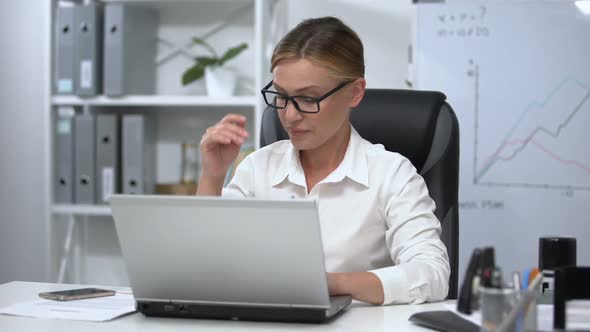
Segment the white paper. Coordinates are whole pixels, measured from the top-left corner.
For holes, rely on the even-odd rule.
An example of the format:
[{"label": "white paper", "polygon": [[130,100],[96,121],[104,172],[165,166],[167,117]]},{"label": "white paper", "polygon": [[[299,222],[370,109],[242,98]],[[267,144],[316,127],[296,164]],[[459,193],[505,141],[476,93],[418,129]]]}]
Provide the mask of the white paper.
[{"label": "white paper", "polygon": [[577,330],[590,331],[590,301],[586,300],[572,300],[566,301],[565,316],[565,326],[567,330]]},{"label": "white paper", "polygon": [[82,60],[80,64],[80,86],[85,89],[89,89],[92,88],[92,61],[90,60]]},{"label": "white paper", "polygon": [[537,304],[537,331],[553,331],[553,304]]},{"label": "white paper", "polygon": [[0,309],[0,314],[38,318],[62,319],[71,320],[92,321],[99,322],[111,320],[118,317],[135,311],[135,300],[131,294],[115,294],[117,295],[90,299],[67,301],[57,301],[41,299],[33,301],[17,303]]},{"label": "white paper", "polygon": [[113,183],[114,169],[111,167],[104,167],[102,170],[102,200],[103,202],[107,202],[110,198],[114,192]]}]

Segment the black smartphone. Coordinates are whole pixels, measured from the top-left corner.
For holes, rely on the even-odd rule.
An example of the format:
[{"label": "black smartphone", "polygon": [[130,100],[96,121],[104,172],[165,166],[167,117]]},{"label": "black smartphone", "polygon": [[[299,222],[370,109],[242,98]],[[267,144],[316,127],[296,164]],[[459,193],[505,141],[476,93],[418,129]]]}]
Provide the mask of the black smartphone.
[{"label": "black smartphone", "polygon": [[78,289],[59,291],[38,293],[41,298],[52,300],[61,301],[66,301],[84,299],[102,297],[115,295],[117,291],[94,288],[83,288],[82,289]]}]

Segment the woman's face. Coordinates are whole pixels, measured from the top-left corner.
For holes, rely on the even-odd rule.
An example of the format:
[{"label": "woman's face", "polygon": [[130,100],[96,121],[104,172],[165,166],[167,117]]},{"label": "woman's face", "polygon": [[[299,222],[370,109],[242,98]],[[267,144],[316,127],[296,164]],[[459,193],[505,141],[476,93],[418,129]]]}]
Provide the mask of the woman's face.
[{"label": "woman's face", "polygon": [[[359,104],[364,94],[365,82],[362,77],[344,86],[344,87],[320,102],[320,112],[311,114],[299,112],[290,100],[286,109],[277,110],[281,123],[287,132],[294,147],[299,150],[309,150],[321,146],[346,129],[348,124],[350,110]],[[273,70],[273,85],[278,92],[293,96],[320,97],[342,83],[330,75],[328,69],[305,59],[287,59],[279,62]]]}]

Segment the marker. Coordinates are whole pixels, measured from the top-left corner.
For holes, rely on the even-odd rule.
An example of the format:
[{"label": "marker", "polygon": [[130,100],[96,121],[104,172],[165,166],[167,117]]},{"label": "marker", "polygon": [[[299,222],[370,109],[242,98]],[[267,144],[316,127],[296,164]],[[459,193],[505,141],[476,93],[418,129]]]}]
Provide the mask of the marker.
[{"label": "marker", "polygon": [[522,285],[522,289],[526,289],[528,286],[529,281],[529,277],[533,269],[526,269],[525,271],[524,269],[523,275],[521,281]]},{"label": "marker", "polygon": [[540,274],[540,270],[537,268],[533,268],[531,271],[530,275],[528,277],[528,285],[530,285],[533,280]]},{"label": "marker", "polygon": [[512,276],[513,282],[513,286],[516,293],[519,293],[521,289],[521,279],[520,274],[518,271],[514,271]]}]

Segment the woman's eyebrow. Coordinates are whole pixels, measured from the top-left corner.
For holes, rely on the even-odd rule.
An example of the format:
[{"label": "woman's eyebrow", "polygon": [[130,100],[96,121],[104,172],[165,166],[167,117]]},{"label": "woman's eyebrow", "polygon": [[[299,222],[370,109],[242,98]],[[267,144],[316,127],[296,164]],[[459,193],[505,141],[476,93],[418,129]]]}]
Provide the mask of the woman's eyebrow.
[{"label": "woman's eyebrow", "polygon": [[[319,89],[320,87],[316,85],[312,85],[308,86],[295,90],[295,94],[296,94],[309,90],[315,89]],[[279,85],[274,82],[273,81],[273,86],[274,86],[276,90],[287,91],[284,89]]]}]

